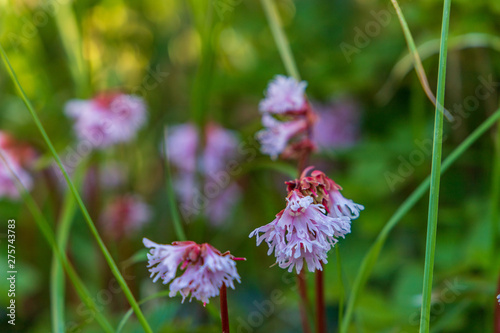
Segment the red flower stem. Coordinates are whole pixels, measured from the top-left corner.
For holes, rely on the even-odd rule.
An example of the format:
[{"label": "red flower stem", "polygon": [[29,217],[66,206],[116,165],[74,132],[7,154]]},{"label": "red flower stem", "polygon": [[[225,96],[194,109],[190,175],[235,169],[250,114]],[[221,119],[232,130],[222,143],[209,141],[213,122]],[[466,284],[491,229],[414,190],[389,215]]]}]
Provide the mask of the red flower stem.
[{"label": "red flower stem", "polygon": [[301,302],[299,303],[299,307],[302,325],[304,333],[311,333],[311,330],[309,324],[307,313],[307,308],[309,308],[307,293],[307,289],[305,281],[305,275],[303,268],[297,276],[297,282],[298,286],[299,294],[301,298]]},{"label": "red flower stem", "polygon": [[316,270],[315,274],[316,280],[316,323],[317,333],[326,333],[325,309],[324,292],[324,276],[322,270]]},{"label": "red flower stem", "polygon": [[[495,307],[494,326],[494,332],[496,333],[500,333],[500,303],[499,305],[497,301],[495,303]],[[497,295],[500,294],[500,276],[499,279],[497,289]]]},{"label": "red flower stem", "polygon": [[228,313],[227,298],[227,289],[225,284],[224,283],[220,289],[220,309],[221,315],[222,333],[228,333],[230,332],[229,323]]}]

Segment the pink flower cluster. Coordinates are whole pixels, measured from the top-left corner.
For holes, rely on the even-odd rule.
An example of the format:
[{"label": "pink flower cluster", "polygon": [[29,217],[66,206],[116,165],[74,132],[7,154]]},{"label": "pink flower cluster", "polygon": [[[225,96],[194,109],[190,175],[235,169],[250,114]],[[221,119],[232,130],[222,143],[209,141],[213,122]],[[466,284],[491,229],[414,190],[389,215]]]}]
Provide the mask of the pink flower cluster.
[{"label": "pink flower cluster", "polygon": [[[235,133],[213,122],[208,124],[205,129],[204,148],[200,151],[201,157],[197,155],[200,139],[199,133],[194,125],[189,123],[175,126],[168,129],[167,146],[169,161],[176,167],[178,174],[174,183],[177,193],[181,199],[181,211],[185,217],[196,215],[202,209],[214,225],[222,223],[229,216],[230,208],[238,199],[240,195],[240,190],[237,184],[230,181],[226,165],[236,162],[237,149],[239,141]],[[200,186],[196,180],[197,164],[205,182]]]},{"label": "pink flower cluster", "polygon": [[305,81],[299,82],[292,78],[279,75],[269,84],[265,99],[261,101],[259,107],[262,114],[262,123],[265,128],[257,133],[257,138],[262,145],[261,149],[262,153],[269,155],[273,160],[281,155],[285,158],[297,158],[305,151],[310,151],[314,149],[314,145],[310,139],[312,126],[316,119],[316,117],[305,97],[305,88],[307,84]]},{"label": "pink flower cluster", "polygon": [[151,211],[148,205],[137,195],[123,195],[113,199],[106,207],[100,218],[101,222],[108,234],[113,236],[115,239],[119,239],[125,236],[129,236],[134,232],[140,229],[151,217]]},{"label": "pink flower cluster", "polygon": [[[178,293],[180,293],[184,301],[186,297],[190,295],[190,302],[193,297],[205,304],[209,302],[209,298],[217,296],[223,284],[234,289],[233,279],[240,283],[240,277],[237,272],[235,260],[245,260],[241,258],[236,258],[228,252],[222,253],[208,243],[198,244],[191,241],[175,242],[170,245],[161,245],[144,238],[143,242],[146,247],[151,249],[148,255],[148,265],[154,283],[159,279],[163,279],[163,284],[167,284],[172,281],[170,285],[170,297],[174,297]],[[184,271],[180,276],[176,278],[177,269],[180,264],[180,269]]]},{"label": "pink flower cluster", "polygon": [[32,177],[27,170],[33,162],[35,158],[35,151],[30,147],[15,141],[11,136],[0,130],[0,148],[3,159],[0,159],[0,197],[7,197],[11,199],[19,199],[20,195],[13,174],[18,178],[21,183],[28,191],[32,189],[34,181]]},{"label": "pink flower cluster", "polygon": [[147,118],[145,102],[140,98],[132,95],[128,95],[120,93],[102,93],[90,100],[72,100],[67,103],[65,107],[65,113],[75,120],[74,129],[80,141],[88,141],[94,148],[106,148],[118,143],[128,142],[134,139],[138,131],[145,123]]},{"label": "pink flower cluster", "polygon": [[359,211],[365,208],[345,198],[338,192],[341,188],[335,182],[319,171],[312,172],[311,176],[306,177],[307,172],[312,168],[307,168],[299,179],[287,182],[288,188],[287,204],[286,208],[276,215],[275,219],[270,223],[254,230],[249,237],[256,236],[257,246],[265,240],[269,247],[268,255],[274,252],[276,261],[280,268],[287,268],[290,272],[295,268],[298,274],[302,269],[305,260],[309,271],[322,270],[322,264],[327,264],[327,253],[337,242],[337,238],[343,237],[351,231],[350,225],[351,219],[358,217]]}]

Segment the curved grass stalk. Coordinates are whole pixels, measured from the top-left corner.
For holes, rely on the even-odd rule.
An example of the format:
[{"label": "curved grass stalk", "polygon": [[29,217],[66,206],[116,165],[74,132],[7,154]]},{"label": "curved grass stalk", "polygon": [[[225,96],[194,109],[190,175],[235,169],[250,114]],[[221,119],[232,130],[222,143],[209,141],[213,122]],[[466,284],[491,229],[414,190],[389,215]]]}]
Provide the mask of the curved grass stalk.
[{"label": "curved grass stalk", "polygon": [[[51,247],[58,260],[59,260],[66,271],[75,288],[76,291],[82,301],[93,314],[96,320],[105,332],[109,333],[113,333],[114,331],[111,325],[106,318],[102,315],[101,310],[98,308],[93,299],[67,258],[66,253],[59,248],[50,225],[44,216],[33,198],[26,189],[12,169],[0,149],[0,161],[6,165],[19,191],[24,202],[32,214],[37,225],[40,230]],[[60,332],[64,332],[64,322],[60,323],[60,317],[57,322],[52,331]]]},{"label": "curved grass stalk", "polygon": [[[393,87],[401,81],[414,67],[414,55],[410,52],[403,56],[394,66],[387,80],[377,93],[375,97],[379,103],[385,105],[392,96],[394,88]],[[470,33],[449,38],[449,50],[460,50],[470,48],[490,48],[499,52],[500,52],[500,37],[493,35],[482,33]],[[440,41],[439,39],[435,39],[426,42],[416,47],[416,52],[422,61],[434,55],[439,53]]]},{"label": "curved grass stalk", "polygon": [[433,140],[432,159],[430,182],[430,190],[426,244],[424,271],[421,314],[420,323],[420,333],[429,333],[430,325],[431,299],[436,242],[439,202],[439,194],[441,171],[442,143],[443,135],[443,114],[439,109],[444,104],[446,73],[447,47],[451,0],[444,0],[442,26],[437,88],[437,104],[435,113],[434,136]]},{"label": "curved grass stalk", "polygon": [[[422,182],[398,208],[385,225],[378,235],[375,241],[366,254],[363,259],[353,284],[342,325],[340,331],[342,333],[347,333],[360,293],[361,294],[371,272],[376,262],[382,248],[390,232],[426,193],[430,185],[430,175]],[[477,140],[500,119],[500,109],[499,109],[486,120],[459,145],[444,161],[441,170],[442,174]]]},{"label": "curved grass stalk", "polygon": [[403,31],[405,38],[407,42],[410,53],[412,55],[415,69],[420,82],[427,96],[432,103],[438,108],[441,113],[442,111],[449,121],[453,121],[453,117],[449,111],[442,106],[443,104],[437,103],[436,99],[430,88],[427,77],[424,70],[421,59],[409,28],[404,16],[398,3],[397,0],[391,0],[392,3],[395,9]]},{"label": "curved grass stalk", "polygon": [[127,299],[146,333],[153,333],[148,323],[134,297],[130,289],[126,283],[115,262],[99,234],[76,188],[67,173],[58,154],[55,149],[31,103],[27,97],[18,79],[2,46],[0,44],[0,54],[10,77],[19,93],[34,121],[38,129],[65,178],[70,190],[71,190],[88,226],[107,262],[120,287],[123,291]]}]

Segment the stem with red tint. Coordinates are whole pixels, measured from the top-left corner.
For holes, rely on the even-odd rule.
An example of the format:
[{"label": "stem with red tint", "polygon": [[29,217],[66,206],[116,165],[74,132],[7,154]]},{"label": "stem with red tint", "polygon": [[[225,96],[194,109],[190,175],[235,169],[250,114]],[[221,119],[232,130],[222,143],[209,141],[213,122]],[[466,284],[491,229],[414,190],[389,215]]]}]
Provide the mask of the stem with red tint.
[{"label": "stem with red tint", "polygon": [[305,274],[303,268],[297,275],[297,281],[299,292],[301,298],[301,302],[299,303],[299,307],[302,325],[304,333],[311,333],[311,330],[309,324],[307,313],[307,308],[309,308],[308,300],[307,295],[307,289],[305,279]]},{"label": "stem with red tint", "polygon": [[229,323],[228,313],[227,298],[227,289],[225,284],[224,283],[220,289],[220,309],[221,315],[222,333],[228,333],[230,332]]},{"label": "stem with red tint", "polygon": [[326,333],[325,309],[324,292],[324,276],[322,270],[316,270],[315,274],[316,280],[316,325],[317,333]]}]

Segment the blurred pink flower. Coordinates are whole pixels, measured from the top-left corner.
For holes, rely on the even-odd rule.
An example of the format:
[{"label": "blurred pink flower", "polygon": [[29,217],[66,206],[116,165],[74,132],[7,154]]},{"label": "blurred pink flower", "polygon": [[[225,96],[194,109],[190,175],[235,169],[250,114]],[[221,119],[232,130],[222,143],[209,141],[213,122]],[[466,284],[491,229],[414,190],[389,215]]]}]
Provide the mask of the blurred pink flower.
[{"label": "blurred pink flower", "polygon": [[234,206],[241,196],[241,192],[240,189],[236,183],[231,183],[225,188],[221,190],[220,194],[211,199],[210,203],[207,206],[205,212],[213,225],[221,225],[229,216],[231,212],[230,208]]},{"label": "blurred pink flower", "polygon": [[265,94],[266,95],[265,99],[260,102],[259,107],[261,112],[277,113],[294,112],[303,111],[306,106],[305,93],[305,89],[308,84],[304,81],[299,82],[293,78],[281,75],[277,75],[270,83]]},{"label": "blurred pink flower", "polygon": [[354,101],[345,99],[328,104],[313,103],[314,109],[317,113],[319,120],[315,124],[313,130],[313,137],[314,141],[320,149],[329,149],[339,147],[346,147],[355,143],[359,139],[360,116],[359,106]]},{"label": "blurred pink flower", "polygon": [[309,271],[322,270],[322,263],[327,264],[327,252],[334,246],[337,241],[336,237],[343,237],[350,232],[350,219],[346,217],[335,218],[326,215],[326,210],[322,204],[313,204],[312,196],[304,196],[297,190],[293,190],[287,198],[287,207],[277,215],[275,220],[268,224],[256,229],[251,233],[250,237],[256,236],[257,246],[265,239],[269,247],[268,256],[274,251],[279,268],[287,268],[290,273],[295,266],[297,273],[301,271],[305,260]]},{"label": "blurred pink flower", "polygon": [[90,100],[72,100],[68,102],[65,107],[65,113],[70,117],[75,119],[74,129],[80,141],[88,141],[96,148],[105,148],[118,143],[128,142],[134,139],[139,129],[145,124],[147,116],[145,102],[140,98],[135,96],[118,93],[103,93]]},{"label": "blurred pink flower", "polygon": [[137,195],[124,195],[113,199],[106,207],[100,219],[102,224],[109,235],[116,239],[119,239],[125,236],[129,236],[139,229],[150,220],[152,214],[148,205]]},{"label": "blurred pink flower", "polygon": [[261,152],[269,156],[274,160],[284,151],[288,144],[290,139],[295,136],[306,131],[308,125],[306,120],[301,118],[294,120],[281,122],[277,120],[272,116],[268,114],[263,114],[262,118],[262,122],[265,128],[256,134],[257,139],[261,142]]},{"label": "blurred pink flower", "polygon": [[17,142],[9,135],[2,131],[0,131],[0,149],[4,159],[0,159],[0,197],[7,197],[11,199],[19,199],[20,193],[18,190],[12,173],[17,176],[22,185],[29,191],[33,188],[33,179],[26,169],[32,164],[35,158],[35,151],[27,145]]},{"label": "blurred pink flower", "polygon": [[[240,283],[240,277],[237,272],[235,260],[240,258],[235,258],[228,252],[222,253],[207,243],[197,244],[191,241],[175,242],[170,245],[163,245],[155,243],[144,237],[143,242],[146,247],[151,249],[148,255],[148,267],[154,282],[161,278],[164,284],[168,284],[171,280],[169,297],[173,297],[179,292],[183,298],[182,303],[190,293],[190,302],[193,297],[206,304],[209,303],[209,298],[217,296],[223,284],[234,289],[233,279]],[[185,271],[179,277],[175,278],[179,264],[181,264],[180,269]]]},{"label": "blurred pink flower", "polygon": [[170,162],[183,172],[188,172],[190,173],[195,172],[196,166],[196,154],[198,143],[198,135],[196,127],[190,123],[189,123],[168,127],[167,134],[167,142],[168,158]]},{"label": "blurred pink flower", "polygon": [[235,132],[223,128],[217,124],[212,122],[207,124],[206,129],[206,143],[203,155],[203,172],[208,175],[224,170],[228,161],[235,158],[239,142],[238,138]]},{"label": "blurred pink flower", "polygon": [[500,293],[497,297],[497,299],[500,305]]},{"label": "blurred pink flower", "polygon": [[[230,178],[226,165],[236,160],[239,141],[235,132],[226,129],[212,122],[207,124],[205,131],[204,149],[201,150],[199,161],[197,156],[199,141],[199,135],[195,126],[189,123],[171,127],[167,131],[167,145],[169,161],[177,168],[177,175],[174,180],[174,185],[181,202],[181,207],[187,207],[186,212],[200,211],[199,203],[194,203],[197,199],[203,202],[203,209],[212,224],[219,225],[227,218],[231,211],[231,207],[240,196],[240,189]],[[205,182],[200,185],[196,180],[196,166],[197,162]],[[210,193],[205,193],[206,189],[210,189]]]}]

